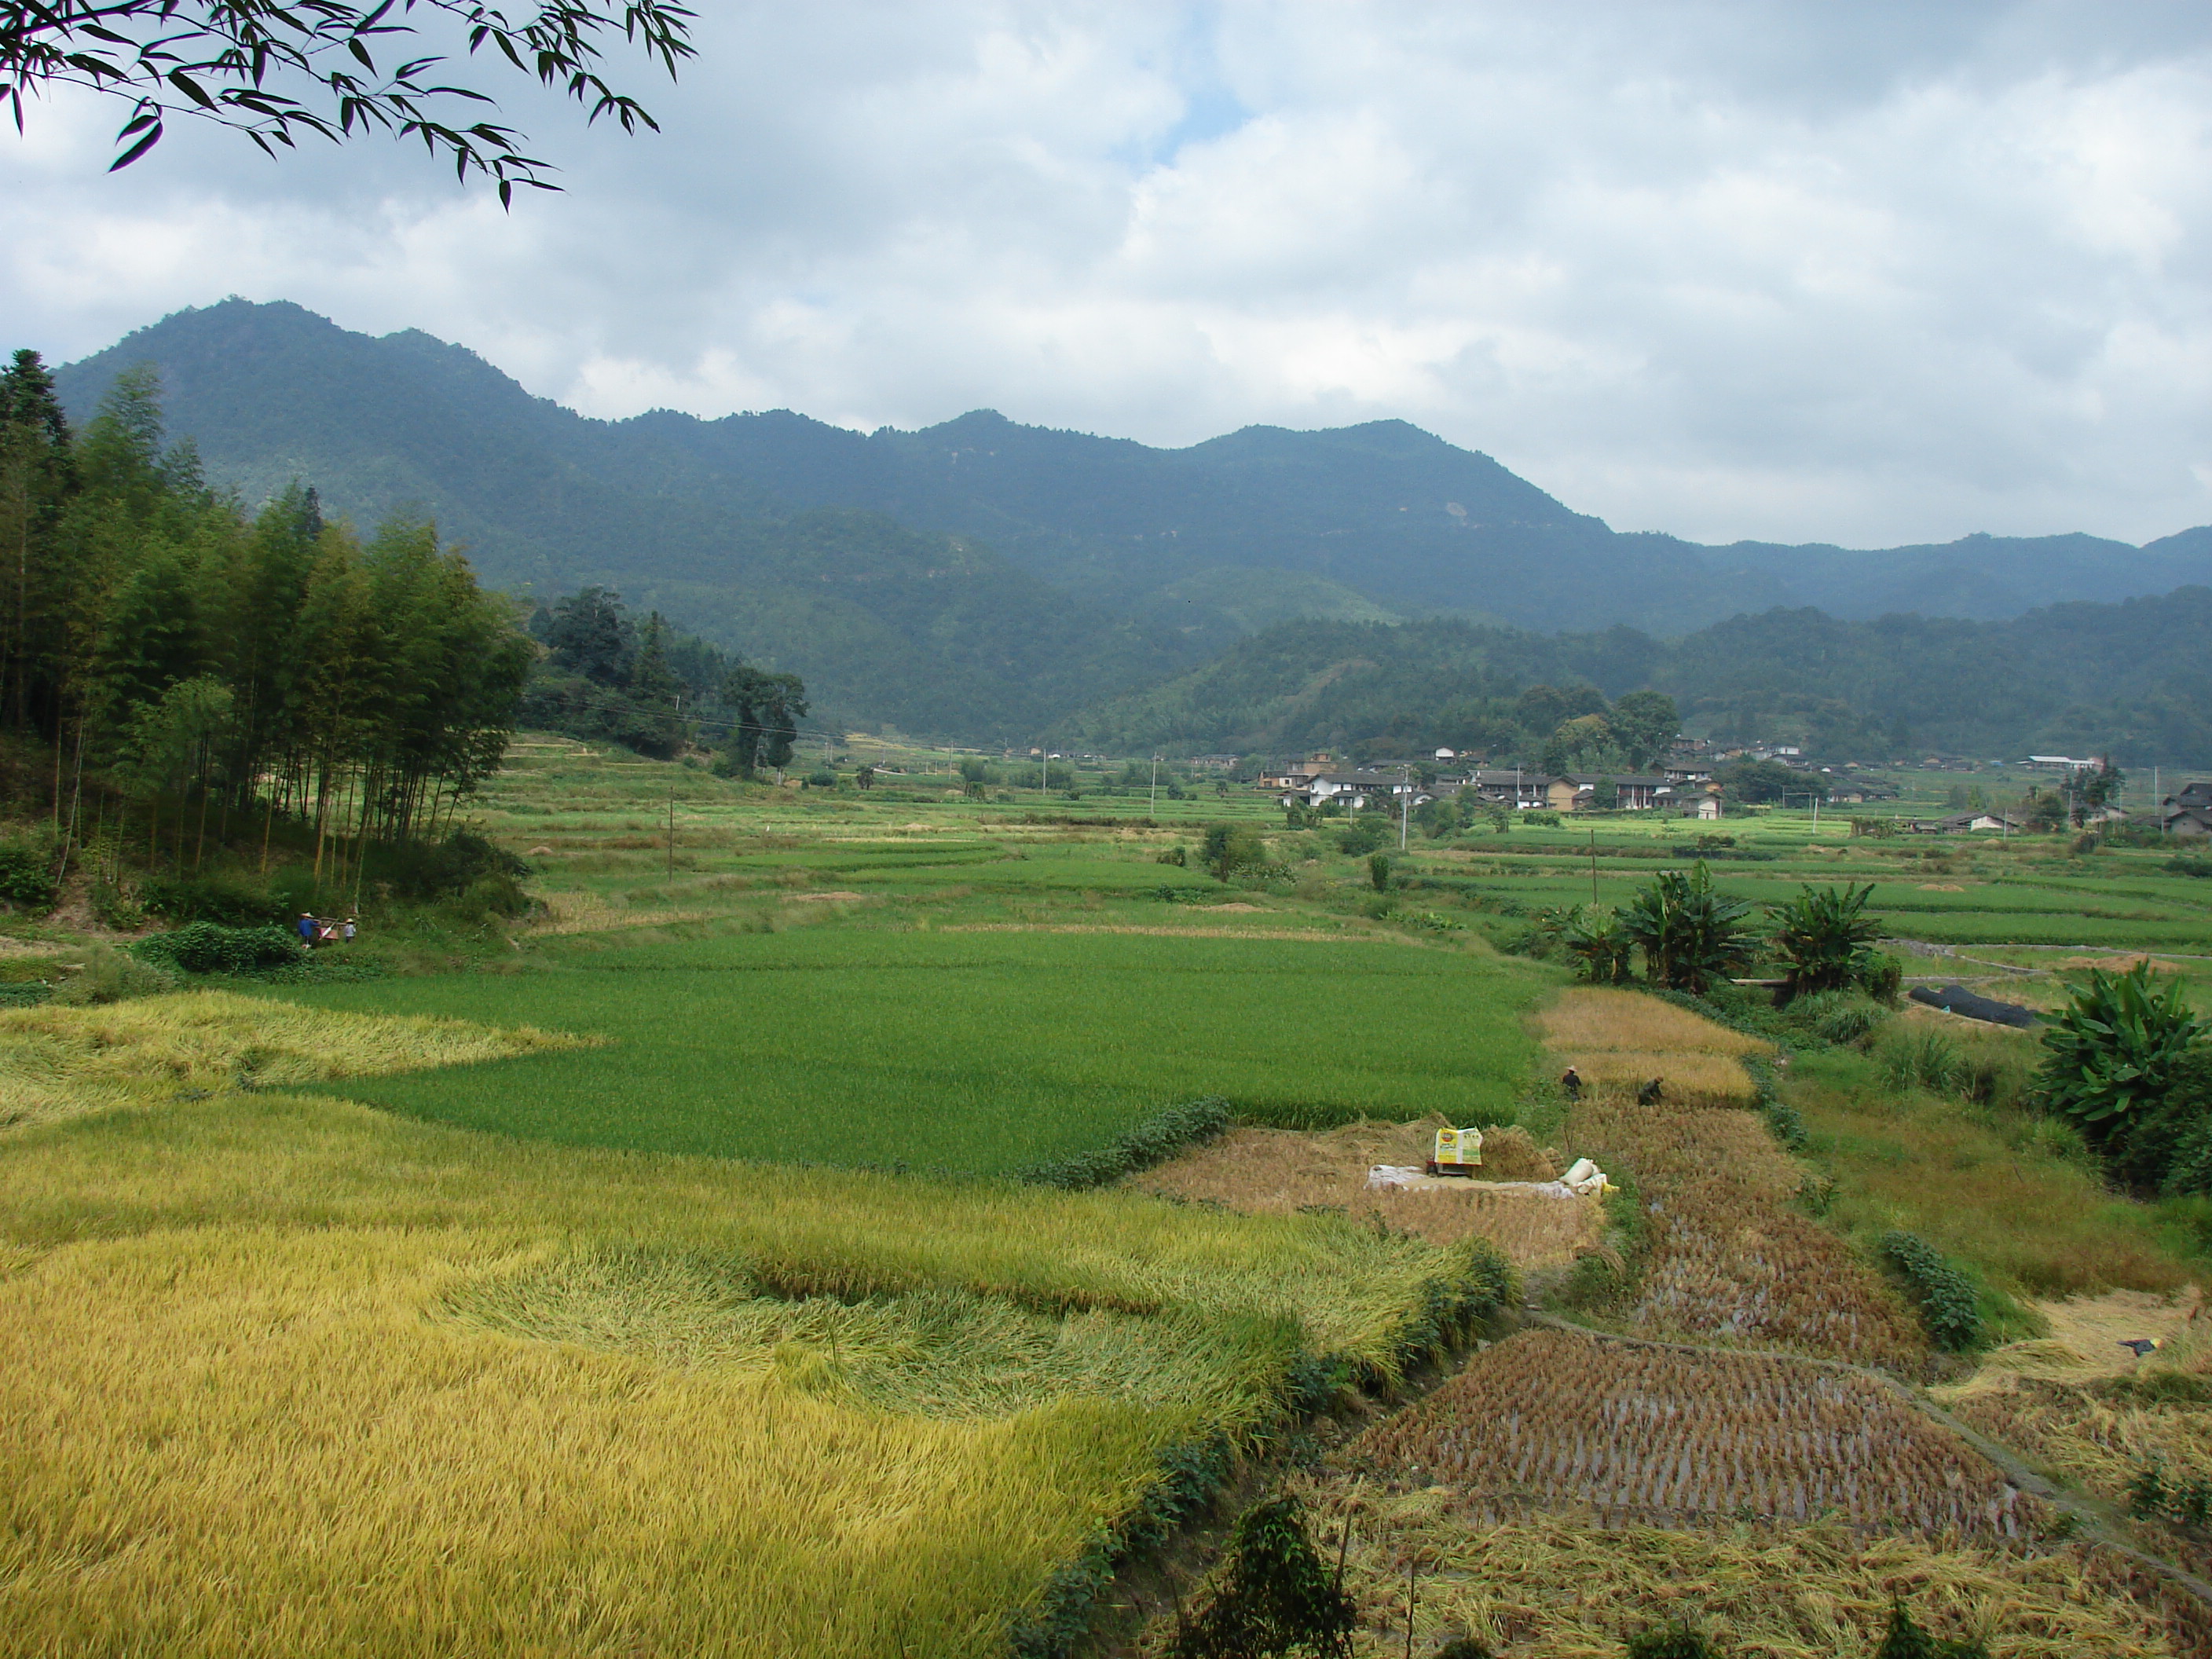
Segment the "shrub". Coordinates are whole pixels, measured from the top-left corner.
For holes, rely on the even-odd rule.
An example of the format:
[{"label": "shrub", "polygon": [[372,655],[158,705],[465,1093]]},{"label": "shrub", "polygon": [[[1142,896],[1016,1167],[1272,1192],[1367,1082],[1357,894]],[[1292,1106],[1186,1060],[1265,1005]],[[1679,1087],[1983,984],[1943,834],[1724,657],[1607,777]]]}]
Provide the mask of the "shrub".
[{"label": "shrub", "polygon": [[519,882],[511,875],[496,872],[478,877],[463,892],[441,907],[448,915],[468,925],[481,926],[495,915],[511,919],[528,914],[532,902]]},{"label": "shrub", "polygon": [[1904,971],[1903,963],[1896,957],[1883,952],[1869,951],[1862,960],[1855,979],[1858,988],[1877,1001],[1889,1007],[1897,1006]]},{"label": "shrub", "polygon": [[1178,867],[1188,867],[1188,854],[1186,848],[1179,844],[1156,854],[1155,862],[1164,865],[1170,865]]},{"label": "shrub", "polygon": [[441,842],[385,844],[374,849],[370,861],[371,877],[397,899],[428,902],[460,895],[485,876],[503,875],[518,883],[532,873],[529,864],[479,835],[459,830]]},{"label": "shrub", "polygon": [[1209,824],[1204,834],[1200,854],[1201,862],[1217,880],[1224,884],[1241,872],[1262,868],[1267,863],[1266,847],[1257,830],[1249,825]]},{"label": "shrub", "polygon": [[276,927],[235,928],[201,921],[137,941],[130,947],[131,953],[141,962],[177,971],[197,974],[235,973],[281,966],[300,961],[307,953],[296,936]]},{"label": "shrub", "polygon": [[1883,1639],[1875,1651],[1875,1659],[1989,1659],[1987,1646],[1977,1638],[1946,1638],[1934,1637],[1917,1624],[1900,1600],[1894,1602]]},{"label": "shrub", "polygon": [[2212,1047],[2198,1044],[2180,1057],[2170,1070],[2167,1090],[2157,1107],[2142,1115],[2111,1152],[2113,1171],[2139,1191],[2173,1194],[2212,1194]]},{"label": "shrub", "polygon": [[1256,1504],[1237,1518],[1214,1592],[1195,1614],[1181,1620],[1170,1651],[1175,1659],[1256,1659],[1304,1651],[1322,1659],[1351,1659],[1351,1634],[1357,1624],[1357,1606],[1316,1551],[1297,1498],[1285,1496]]},{"label": "shrub", "polygon": [[835,772],[826,769],[818,769],[806,775],[804,783],[810,788],[831,789],[837,786],[838,779]]},{"label": "shrub", "polygon": [[1984,1337],[1976,1288],[1972,1280],[1931,1245],[1915,1234],[1894,1229],[1882,1236],[1879,1248],[1883,1257],[1900,1278],[1916,1302],[1931,1341],[1948,1351],[1962,1352],[1980,1346]]},{"label": "shrub", "polygon": [[52,908],[57,896],[52,873],[53,856],[45,837],[28,836],[0,840],[0,898],[27,910],[43,911]]},{"label": "shrub", "polygon": [[178,982],[175,974],[109,945],[95,945],[88,948],[82,971],[55,988],[51,1000],[66,1006],[104,1005],[131,998],[156,994],[176,988]]},{"label": "shrub", "polygon": [[218,877],[192,878],[153,876],[140,882],[137,900],[143,910],[177,923],[205,921],[235,927],[282,924],[293,912],[287,904],[270,893],[236,880]]},{"label": "shrub", "polygon": [[1887,1018],[1887,1012],[1868,996],[1850,990],[1817,993],[1792,1000],[1784,1015],[1788,1027],[1815,1040],[1838,1047],[1856,1044],[1877,1030]]},{"label": "shrub", "polygon": [[1716,1659],[1717,1650],[1711,1641],[1685,1620],[1677,1624],[1648,1628],[1628,1637],[1626,1646],[1626,1659]]},{"label": "shrub", "polygon": [[1371,887],[1377,892],[1387,891],[1389,885],[1392,865],[1388,854],[1377,852],[1370,855],[1367,861],[1367,869]]},{"label": "shrub", "polygon": [[1880,1056],[1886,1080],[1891,1087],[1900,1090],[1918,1087],[1940,1095],[1959,1095],[1966,1069],[1958,1045],[1948,1036],[1938,1031],[1916,1030],[1899,1033],[1883,1046]]}]

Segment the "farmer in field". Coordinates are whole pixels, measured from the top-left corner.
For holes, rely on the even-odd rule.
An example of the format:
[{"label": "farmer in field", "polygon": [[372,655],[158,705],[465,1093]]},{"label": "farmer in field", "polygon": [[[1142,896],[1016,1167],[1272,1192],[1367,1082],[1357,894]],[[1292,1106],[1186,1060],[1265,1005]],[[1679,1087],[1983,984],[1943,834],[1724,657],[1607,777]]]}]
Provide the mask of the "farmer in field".
[{"label": "farmer in field", "polygon": [[316,920],[310,913],[301,913],[296,927],[304,948],[312,951],[316,940],[319,927]]},{"label": "farmer in field", "polygon": [[1638,1103],[1648,1106],[1660,1103],[1663,1097],[1663,1078],[1655,1077],[1640,1088],[1638,1097]]},{"label": "farmer in field", "polygon": [[1576,1067],[1570,1066],[1564,1073],[1559,1080],[1561,1090],[1571,1103],[1579,1101],[1583,1091],[1583,1082]]}]

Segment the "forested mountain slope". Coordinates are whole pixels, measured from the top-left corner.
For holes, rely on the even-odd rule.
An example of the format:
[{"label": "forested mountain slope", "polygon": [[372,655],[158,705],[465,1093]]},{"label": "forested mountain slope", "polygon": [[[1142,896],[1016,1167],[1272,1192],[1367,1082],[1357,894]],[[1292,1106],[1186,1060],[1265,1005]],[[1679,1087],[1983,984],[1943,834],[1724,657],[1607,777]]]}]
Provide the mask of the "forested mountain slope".
[{"label": "forested mountain slope", "polygon": [[121,367],[149,361],[161,368],[168,431],[196,441],[210,481],[239,488],[251,505],[295,480],[316,486],[326,509],[370,527],[394,511],[428,513],[491,585],[528,589],[542,599],[599,582],[767,666],[798,672],[817,688],[820,714],[987,740],[1024,738],[1070,707],[1178,672],[1238,631],[1224,622],[1206,637],[1072,599],[967,538],[908,529],[873,511],[782,509],[759,489],[648,440],[534,398],[471,354],[412,332],[376,340],[343,331],[295,306],[232,303],[179,316],[55,377],[74,416],[88,417]]},{"label": "forested mountain slope", "polygon": [[1691,730],[1735,739],[1799,740],[1827,758],[1869,760],[1935,750],[1995,759],[2035,752],[2110,752],[2120,764],[2212,765],[2212,588],[2196,586],[2114,605],[2069,602],[2001,622],[1902,617],[1851,623],[1802,608],[1738,617],[1668,642],[1631,629],[1552,635],[1437,619],[1395,626],[1304,622],[1285,623],[1242,642],[1203,667],[1155,690],[1091,709],[1061,726],[1066,741],[1117,752],[1221,750],[1286,756],[1311,750],[1401,756],[1442,745],[1504,757],[1540,740],[1517,703],[1528,686],[1591,684],[1609,697],[1646,687],[1672,695]]},{"label": "forested mountain slope", "polygon": [[[342,509],[370,519],[404,500],[427,506],[500,581],[714,580],[721,525],[812,507],[865,510],[984,544],[1021,569],[1117,611],[1171,619],[1200,646],[1236,637],[1240,608],[1358,616],[1362,601],[1403,616],[1473,611],[1522,627],[1589,629],[1621,622],[1663,635],[1772,605],[1814,605],[1850,618],[1901,611],[1996,618],[2069,598],[2123,598],[2212,579],[2212,531],[2185,532],[2142,550],[2087,536],[1990,538],[1875,551],[1744,543],[1714,549],[1656,534],[1618,534],[1482,456],[1395,420],[1313,433],[1256,426],[1179,450],[1021,425],[984,410],[919,431],[860,434],[782,410],[702,421],[665,410],[613,423],[586,419],[528,393],[475,355],[413,331],[376,338],[344,331],[296,306],[233,301],[178,314],[60,374],[64,398],[81,417],[121,366],[150,360],[164,371],[172,427],[197,439],[213,472],[258,499],[306,476]],[[1243,607],[1201,603],[1162,591],[1231,571]]]}]

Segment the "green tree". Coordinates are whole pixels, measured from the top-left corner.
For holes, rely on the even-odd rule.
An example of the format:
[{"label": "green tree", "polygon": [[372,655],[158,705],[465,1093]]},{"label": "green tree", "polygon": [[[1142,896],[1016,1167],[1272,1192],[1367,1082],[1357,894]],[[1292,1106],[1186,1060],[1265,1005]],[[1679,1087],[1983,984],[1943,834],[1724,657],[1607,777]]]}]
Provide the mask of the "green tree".
[{"label": "green tree", "polygon": [[1629,692],[1615,701],[1606,718],[1613,739],[1632,768],[1641,772],[1669,751],[1680,733],[1680,716],[1674,700],[1662,693],[1648,690]]},{"label": "green tree", "polygon": [[1170,1651],[1174,1659],[1271,1659],[1298,1653],[1316,1659],[1350,1659],[1357,1607],[1314,1547],[1298,1500],[1288,1495],[1255,1505],[1238,1517],[1211,1594],[1196,1613],[1181,1620]]},{"label": "green tree", "polygon": [[1601,766],[1617,756],[1617,747],[1610,724],[1604,714],[1590,713],[1564,721],[1552,732],[1543,749],[1542,764],[1545,770],[1556,775],[1576,770]]},{"label": "green tree", "polygon": [[1714,775],[1730,800],[1749,803],[1778,802],[1790,798],[1816,796],[1825,800],[1831,789],[1825,775],[1801,770],[1775,761],[1746,759],[1727,763],[1715,769]]},{"label": "green tree", "polygon": [[[23,127],[26,101],[62,84],[123,100],[129,105],[111,172],[137,161],[159,142],[173,116],[233,130],[270,156],[310,136],[339,143],[375,131],[417,140],[466,179],[472,172],[493,179],[504,204],[517,185],[550,190],[547,162],[521,154],[515,130],[474,116],[492,100],[486,93],[448,81],[444,55],[412,55],[422,44],[415,3],[399,9],[323,0],[305,7],[275,0],[101,0],[97,5],[36,0],[0,9],[0,102]],[[624,0],[619,7],[584,0],[543,0],[519,21],[480,0],[419,0],[420,9],[466,39],[468,47],[566,94],[586,108],[589,122],[610,116],[627,131],[658,126],[637,100],[614,89],[599,73],[606,46],[617,33],[673,76],[678,59],[690,57],[690,11],[666,0]]]},{"label": "green tree", "polygon": [[1621,925],[1632,942],[1644,951],[1647,980],[1666,988],[1701,995],[1716,980],[1726,980],[1749,960],[1751,947],[1743,921],[1751,906],[1723,896],[1714,889],[1708,866],[1701,860],[1690,872],[1662,871],[1621,912]]},{"label": "green tree", "polygon": [[742,664],[731,670],[723,687],[723,700],[732,714],[731,740],[722,769],[739,777],[751,778],[762,769],[780,769],[789,762],[799,722],[810,708],[802,681],[792,673],[771,673]]},{"label": "green tree", "polygon": [[629,685],[635,653],[635,630],[623,610],[620,593],[601,586],[588,586],[558,600],[535,629],[546,645],[556,665],[605,688],[621,690]]},{"label": "green tree", "polygon": [[1873,944],[1881,934],[1879,921],[1866,913],[1874,884],[1856,889],[1849,885],[1817,888],[1807,884],[1796,899],[1767,908],[1776,926],[1775,945],[1788,963],[1787,996],[1844,988],[1863,981],[1873,969]]}]

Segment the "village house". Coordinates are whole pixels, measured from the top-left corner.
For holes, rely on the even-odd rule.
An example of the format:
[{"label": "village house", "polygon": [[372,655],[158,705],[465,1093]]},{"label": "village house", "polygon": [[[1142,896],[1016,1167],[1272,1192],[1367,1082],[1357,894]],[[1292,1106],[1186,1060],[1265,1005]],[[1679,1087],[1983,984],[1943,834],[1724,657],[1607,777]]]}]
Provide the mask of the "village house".
[{"label": "village house", "polygon": [[1934,820],[1911,820],[1906,826],[1911,832],[1926,834],[1954,834],[1979,832],[2021,833],[2024,825],[2005,815],[1985,811],[1979,811],[1953,815]]},{"label": "village house", "polygon": [[1545,774],[1522,769],[1477,769],[1467,774],[1458,790],[1463,798],[1471,792],[1487,805],[1497,805],[1516,811],[1541,808],[1548,805],[1547,787],[1553,781]]},{"label": "village house", "polygon": [[1675,790],[1663,777],[1647,775],[1568,775],[1547,781],[1547,804],[1555,810],[1565,811],[1591,810],[1599,784],[1611,782],[1618,793],[1618,810],[1645,811],[1674,804]]},{"label": "village house", "polygon": [[1434,797],[1402,775],[1370,769],[1340,773],[1328,772],[1308,777],[1302,787],[1285,788],[1279,796],[1285,806],[1299,799],[1316,807],[1333,801],[1354,812],[1387,806],[1395,810],[1402,794],[1411,792],[1413,805],[1421,805]]},{"label": "village house", "polygon": [[1334,765],[1334,757],[1327,753],[1317,753],[1301,762],[1277,769],[1263,770],[1257,781],[1261,788],[1278,791],[1303,792],[1315,778],[1331,771]]},{"label": "village house", "polygon": [[2212,834],[2212,782],[2193,781],[2162,799],[2159,814],[2160,827],[2163,834],[2182,836],[2200,836]]}]

